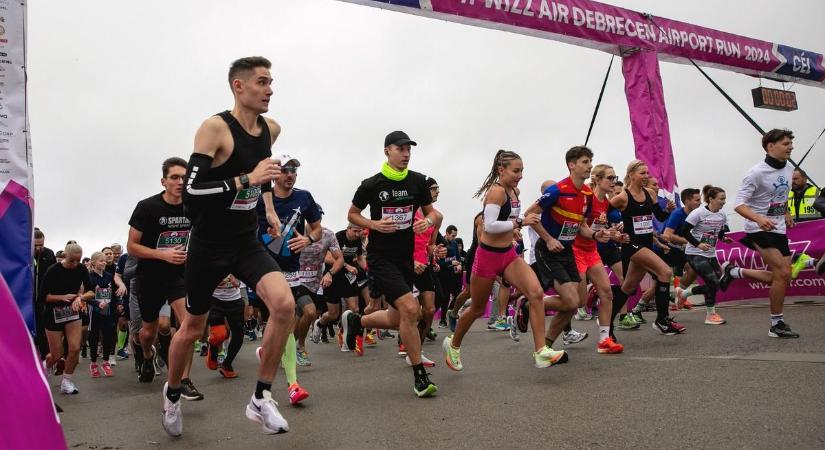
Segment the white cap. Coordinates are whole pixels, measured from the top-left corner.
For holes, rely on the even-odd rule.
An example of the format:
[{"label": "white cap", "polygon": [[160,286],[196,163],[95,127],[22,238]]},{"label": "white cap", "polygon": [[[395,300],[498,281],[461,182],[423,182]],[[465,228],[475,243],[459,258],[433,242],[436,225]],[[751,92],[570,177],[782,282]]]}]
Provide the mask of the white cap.
[{"label": "white cap", "polygon": [[300,167],[300,163],[299,160],[287,154],[283,154],[281,155],[275,156],[274,160],[275,159],[280,161],[280,166],[284,166],[288,164],[292,162],[295,167]]}]

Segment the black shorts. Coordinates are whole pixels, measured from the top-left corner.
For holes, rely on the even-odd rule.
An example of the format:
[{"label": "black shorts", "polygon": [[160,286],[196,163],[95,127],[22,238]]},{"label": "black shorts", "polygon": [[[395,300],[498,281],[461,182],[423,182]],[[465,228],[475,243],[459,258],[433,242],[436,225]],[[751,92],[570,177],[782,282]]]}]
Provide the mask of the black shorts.
[{"label": "black shorts", "polygon": [[336,273],[333,277],[332,283],[327,291],[329,292],[330,303],[338,303],[343,298],[357,297],[361,289],[367,282],[367,276],[365,272],[358,267],[358,273],[354,281],[350,282],[347,271],[343,269]]},{"label": "black shorts", "polygon": [[[81,314],[77,312],[76,317],[65,321],[66,318],[75,316],[75,314],[70,314],[68,309],[64,308],[70,304],[62,305],[61,304],[62,310],[55,314],[55,307],[48,304],[43,310],[43,321],[44,329],[48,331],[64,331],[66,323],[81,321]],[[56,322],[60,319],[60,323]]]},{"label": "black shorts", "polygon": [[786,235],[784,234],[762,231],[754,233],[748,233],[739,241],[745,246],[753,250],[757,250],[757,246],[762,249],[773,248],[778,249],[783,256],[791,256],[791,252],[789,248],[789,243]]},{"label": "black shorts", "polygon": [[225,320],[231,323],[242,323],[244,316],[244,304],[243,299],[228,301],[221,300],[213,297],[212,301],[212,305],[209,311],[208,320],[208,325],[212,326],[219,325],[223,325]]},{"label": "black shorts", "polygon": [[609,245],[605,246],[598,246],[597,250],[602,261],[604,265],[608,267],[612,267],[613,265],[622,261],[621,255],[618,248],[614,245]]},{"label": "black shorts", "polygon": [[[133,291],[137,296],[142,321],[149,323],[158,320],[159,313],[164,304],[169,302],[170,306],[173,301],[186,297],[186,289],[184,280],[181,276],[163,277],[162,275],[148,274],[140,274],[133,279]],[[210,304],[212,296],[210,291]]]},{"label": "black shorts", "polygon": [[467,286],[469,286],[472,273],[472,269],[475,257],[475,248],[471,247],[471,249],[467,253],[464,264],[464,275],[465,281]]},{"label": "black shorts", "polygon": [[662,259],[673,269],[673,275],[681,277],[684,275],[684,268],[687,261],[686,255],[683,250],[671,247],[669,252],[662,255]]},{"label": "black shorts", "polygon": [[90,323],[90,319],[89,315],[87,311],[80,311],[80,315],[82,326],[87,327]]},{"label": "black shorts", "polygon": [[262,243],[256,238],[252,236],[241,242],[233,241],[206,241],[191,235],[185,270],[185,283],[188,296],[186,306],[188,313],[195,315],[202,315],[207,313],[210,308],[214,289],[227,275],[232,274],[247,285],[254,288],[263,276],[269,273],[280,271],[278,264],[267,252]]},{"label": "black shorts", "polygon": [[416,277],[413,265],[413,259],[411,254],[389,257],[373,251],[367,255],[367,259],[369,268],[369,274],[371,281],[371,294],[375,298],[377,292],[384,295],[386,300],[389,304],[394,306],[395,301],[399,298],[407,294],[411,294]]},{"label": "black shorts", "polygon": [[315,294],[312,293],[309,289],[302,285],[291,287],[291,289],[296,305],[296,313],[297,317],[302,317],[304,308],[309,305],[314,305]]},{"label": "black shorts", "polygon": [[544,241],[540,239],[535,246],[536,263],[532,266],[544,291],[554,286],[555,281],[560,284],[573,282],[577,283],[581,281],[572,248],[566,246],[563,251],[554,253],[549,251]]},{"label": "black shorts", "polygon": [[435,292],[435,283],[434,276],[431,265],[427,267],[424,272],[420,274],[416,274],[414,282],[414,286],[418,289],[419,292]]}]

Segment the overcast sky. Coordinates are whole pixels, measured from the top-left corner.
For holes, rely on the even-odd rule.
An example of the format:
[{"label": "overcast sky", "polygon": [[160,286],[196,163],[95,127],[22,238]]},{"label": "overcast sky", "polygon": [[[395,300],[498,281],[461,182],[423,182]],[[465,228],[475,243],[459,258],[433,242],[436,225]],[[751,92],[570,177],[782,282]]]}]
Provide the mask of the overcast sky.
[{"label": "overcast sky", "polygon": [[[384,134],[401,128],[420,144],[414,149],[410,168],[437,178],[442,194],[436,206],[467,240],[479,201],[470,198],[488,173],[496,149],[503,148],[521,153],[526,169],[521,185],[523,201],[535,200],[542,180],[567,176],[562,154],[571,146],[583,143],[610,54],[536,38],[429,19],[330,0],[275,0],[236,2],[192,0],[127,2],[30,2],[28,12],[28,91],[35,180],[36,224],[47,233],[46,245],[56,250],[75,238],[88,253],[114,241],[126,244],[129,217],[137,201],[160,191],[160,163],[169,156],[189,157],[196,129],[206,117],[233,106],[225,74],[231,61],[241,56],[264,55],[273,61],[274,94],[269,113],[284,129],[272,152],[291,154],[302,161],[296,186],[310,190],[325,210],[324,225],[334,230],[343,229],[355,187],[380,169]],[[693,67],[662,62],[661,67],[679,184],[682,188],[714,183],[734,194],[745,171],[763,157],[758,134]],[[821,53],[825,52],[825,1],[693,1],[615,0],[617,6]],[[709,69],[709,74],[765,128],[784,127],[794,130],[797,160],[825,126],[825,90],[794,84],[800,110],[788,113],[753,108],[750,92],[760,81],[745,75]],[[621,176],[634,153],[620,64],[614,65],[590,145],[596,154],[595,162],[613,164]],[[825,137],[803,164],[815,180],[825,185]],[[782,87],[778,83],[763,81],[763,86]]]}]

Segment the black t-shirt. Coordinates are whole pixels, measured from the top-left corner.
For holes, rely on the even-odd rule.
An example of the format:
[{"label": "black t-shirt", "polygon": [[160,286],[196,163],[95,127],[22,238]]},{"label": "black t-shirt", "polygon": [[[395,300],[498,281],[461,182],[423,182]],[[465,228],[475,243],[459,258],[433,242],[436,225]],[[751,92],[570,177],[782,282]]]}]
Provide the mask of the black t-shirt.
[{"label": "black t-shirt", "polygon": [[427,176],[410,170],[405,180],[397,181],[390,180],[380,173],[362,181],[353,198],[353,204],[362,210],[369,206],[371,220],[380,220],[384,217],[391,217],[398,227],[397,231],[385,234],[374,230],[370,232],[367,253],[380,253],[394,258],[407,259],[412,258],[414,246],[414,236],[413,227],[415,211],[420,207],[432,204],[432,198],[426,182]]},{"label": "black t-shirt", "polygon": [[352,240],[347,239],[346,230],[341,230],[335,235],[346,264],[352,265],[356,264],[356,259],[363,254],[363,248],[361,239],[359,238]]},{"label": "black t-shirt", "polygon": [[[161,193],[140,201],[137,205],[129,221],[129,225],[142,233],[140,244],[150,248],[159,249],[170,249],[180,245],[187,249],[191,225],[190,221],[184,214],[183,204],[173,205],[165,202]],[[184,265],[173,265],[161,260],[153,259],[141,259],[137,269],[137,275],[152,274],[176,275],[183,276]]]},{"label": "black t-shirt", "polygon": [[[109,315],[113,307],[113,301],[117,288],[115,284],[113,276],[109,272],[105,271],[100,275],[93,271],[89,272],[90,286],[90,290],[94,290],[95,296],[94,301],[90,301],[89,304],[92,311],[104,315]],[[104,302],[110,306],[101,310],[100,305]]]},{"label": "black t-shirt", "polygon": [[[92,290],[91,283],[88,270],[81,264],[72,269],[68,269],[59,263],[51,266],[47,271],[41,285],[41,301],[45,303],[47,295],[53,295],[76,294],[80,291],[82,285],[84,293]],[[55,305],[64,306],[69,304],[64,302],[56,303],[46,303],[47,306],[54,307]]]}]

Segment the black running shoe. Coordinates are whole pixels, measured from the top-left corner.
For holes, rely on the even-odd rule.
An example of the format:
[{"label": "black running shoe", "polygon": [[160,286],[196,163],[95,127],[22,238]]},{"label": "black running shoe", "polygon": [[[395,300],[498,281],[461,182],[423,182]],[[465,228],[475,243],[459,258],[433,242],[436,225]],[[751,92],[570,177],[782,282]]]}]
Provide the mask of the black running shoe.
[{"label": "black running shoe", "polygon": [[146,359],[141,363],[140,370],[138,378],[140,382],[147,383],[151,383],[155,376],[155,363],[154,365],[155,353],[150,358]]},{"label": "black running shoe", "polygon": [[198,401],[204,399],[204,394],[200,393],[189,378],[181,379],[181,397],[189,401]]},{"label": "black running shoe", "polygon": [[356,337],[362,333],[359,325],[360,321],[360,317],[358,314],[348,310],[343,313],[341,319],[343,332],[346,345],[351,349],[355,349],[356,343]]},{"label": "black running shoe", "polygon": [[515,323],[520,333],[527,333],[528,329],[529,319],[529,302],[523,295],[517,299],[516,304],[516,314]]},{"label": "black running shoe", "polygon": [[663,335],[674,335],[679,334],[679,330],[673,326],[669,320],[662,323],[655,321],[652,325],[653,329],[659,333]]},{"label": "black running shoe", "polygon": [[80,357],[86,359],[88,354],[88,348],[85,344],[84,346],[81,346],[80,355]]},{"label": "black running shoe", "polygon": [[427,372],[422,375],[416,377],[414,384],[414,391],[416,395],[420,398],[426,397],[430,397],[436,393],[438,389],[436,385],[429,380]]},{"label": "black running shoe", "polygon": [[790,327],[782,321],[779,321],[777,324],[771,327],[768,336],[775,338],[799,338],[799,334],[792,331]]},{"label": "black running shoe", "polygon": [[720,278],[719,287],[722,292],[726,291],[733,279],[731,275],[731,271],[733,267],[730,263],[726,262],[723,265],[722,270],[723,274]]}]

